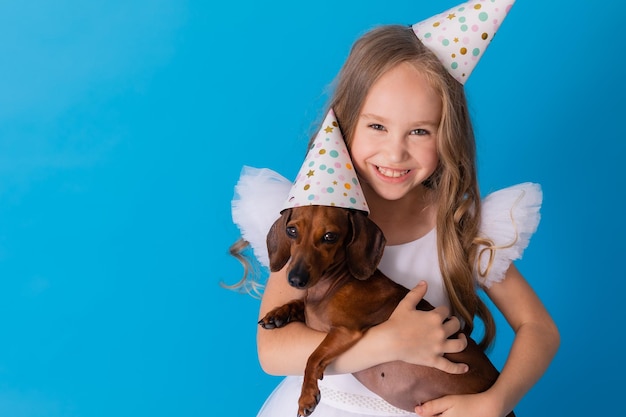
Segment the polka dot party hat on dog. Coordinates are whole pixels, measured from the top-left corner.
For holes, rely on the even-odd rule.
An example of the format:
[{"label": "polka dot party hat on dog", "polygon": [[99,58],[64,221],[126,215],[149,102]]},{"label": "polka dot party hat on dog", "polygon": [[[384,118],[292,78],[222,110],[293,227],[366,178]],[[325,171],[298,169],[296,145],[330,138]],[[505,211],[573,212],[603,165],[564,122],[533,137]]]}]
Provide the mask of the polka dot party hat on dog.
[{"label": "polka dot party hat on dog", "polygon": [[462,84],[464,84],[493,38],[500,25],[507,15],[515,0],[473,0],[461,4],[435,16],[413,25],[413,30],[422,43],[435,53],[435,54],[454,78]]},{"label": "polka dot party hat on dog", "polygon": [[360,210],[369,213],[369,209],[366,202],[348,151],[332,108],[328,113],[307,154],[304,162],[289,193],[287,201],[281,210],[300,206],[313,205],[334,206]]}]

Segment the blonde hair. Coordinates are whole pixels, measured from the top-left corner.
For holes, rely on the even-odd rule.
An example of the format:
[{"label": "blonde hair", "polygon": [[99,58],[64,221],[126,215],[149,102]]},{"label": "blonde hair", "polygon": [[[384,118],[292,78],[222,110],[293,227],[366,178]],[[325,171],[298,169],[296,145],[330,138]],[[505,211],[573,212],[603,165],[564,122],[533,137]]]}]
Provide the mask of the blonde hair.
[{"label": "blonde hair", "polygon": [[261,299],[264,286],[259,280],[260,272],[260,264],[252,254],[250,254],[251,248],[250,243],[241,237],[229,247],[229,254],[234,257],[242,264],[244,271],[242,276],[239,281],[233,284],[226,284],[224,281],[219,284],[224,288],[244,292],[255,298]]},{"label": "blonde hair", "polygon": [[439,166],[425,184],[434,191],[437,208],[437,247],[443,280],[455,314],[464,320],[470,332],[473,328],[473,320],[476,315],[483,321],[485,332],[480,344],[484,349],[492,342],[495,335],[495,325],[492,315],[477,293],[473,274],[478,243],[490,243],[478,237],[481,208],[477,177],[474,135],[463,86],[448,73],[434,54],[419,41],[409,26],[389,25],[373,29],[356,41],[335,82],[334,94],[328,106],[334,110],[348,146],[350,148],[356,124],[369,89],[384,73],[401,63],[408,62],[423,72],[433,87],[441,95],[443,105],[438,137]]}]

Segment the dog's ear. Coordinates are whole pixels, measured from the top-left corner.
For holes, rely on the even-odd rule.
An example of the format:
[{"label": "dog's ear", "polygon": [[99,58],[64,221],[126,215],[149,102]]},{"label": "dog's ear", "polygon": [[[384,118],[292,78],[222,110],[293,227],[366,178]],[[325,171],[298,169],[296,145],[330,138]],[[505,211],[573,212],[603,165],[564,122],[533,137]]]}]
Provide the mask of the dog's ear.
[{"label": "dog's ear", "polygon": [[351,273],[357,278],[363,280],[369,278],[375,271],[382,257],[386,240],[383,233],[380,229],[373,221],[369,219],[365,213],[358,211],[351,211],[347,214],[351,221],[352,233],[352,239],[348,245],[346,250],[348,267]]},{"label": "dog's ear", "polygon": [[286,264],[290,257],[290,242],[285,231],[287,222],[288,222],[291,215],[291,209],[284,210],[280,217],[275,221],[267,235],[266,241],[270,263],[270,271],[275,272],[281,270]]}]

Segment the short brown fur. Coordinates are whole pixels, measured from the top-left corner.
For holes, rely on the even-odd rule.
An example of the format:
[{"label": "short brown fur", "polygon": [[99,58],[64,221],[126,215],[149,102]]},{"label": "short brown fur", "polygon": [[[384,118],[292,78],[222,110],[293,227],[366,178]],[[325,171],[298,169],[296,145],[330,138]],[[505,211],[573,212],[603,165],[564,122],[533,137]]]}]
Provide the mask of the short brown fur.
[{"label": "short brown fur", "polygon": [[[271,272],[280,271],[289,261],[288,278],[290,285],[305,291],[304,297],[273,309],[258,322],[265,330],[284,326],[293,321],[301,321],[313,328],[328,334],[310,356],[305,369],[302,389],[298,404],[298,416],[309,416],[320,401],[318,382],[328,364],[356,343],[368,329],[388,319],[398,303],[409,291],[387,277],[377,268],[383,253],[385,239],[381,230],[362,212],[335,207],[319,206],[305,206],[285,210],[271,228],[267,238]],[[460,353],[444,355],[451,361],[469,364],[470,370],[464,374],[449,374],[437,369],[397,361],[383,364],[355,373],[355,377],[368,388],[396,407],[413,412],[416,405],[448,394],[466,394],[482,392],[494,383],[499,373],[482,350],[468,335],[468,347]],[[416,307],[422,311],[434,308],[423,299]]]}]

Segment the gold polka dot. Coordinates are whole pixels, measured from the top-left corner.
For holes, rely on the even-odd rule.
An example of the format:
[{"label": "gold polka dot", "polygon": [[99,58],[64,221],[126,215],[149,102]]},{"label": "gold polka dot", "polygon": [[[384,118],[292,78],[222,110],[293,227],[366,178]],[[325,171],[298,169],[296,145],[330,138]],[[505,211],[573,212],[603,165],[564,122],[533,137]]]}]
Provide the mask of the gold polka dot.
[{"label": "gold polka dot", "polygon": [[440,24],[440,22],[434,22],[433,25],[433,27],[438,27]]},{"label": "gold polka dot", "polygon": [[346,163],[346,167],[349,171],[350,170],[352,169],[352,165],[350,163]]},{"label": "gold polka dot", "polygon": [[350,188],[351,190],[351,185],[349,183],[345,183],[344,186],[345,188],[349,190]]},{"label": "gold polka dot", "polygon": [[454,53],[452,53],[451,56],[452,58],[456,58],[456,54]]},{"label": "gold polka dot", "polygon": [[460,49],[460,53],[463,55],[465,55],[467,52],[467,48],[463,47]]},{"label": "gold polka dot", "polygon": [[478,10],[479,8],[480,10],[481,6],[480,4],[476,4],[475,6],[474,4],[474,9]]},{"label": "gold polka dot", "polygon": [[324,149],[320,149],[319,154],[322,155],[326,153],[326,150]]},{"label": "gold polka dot", "polygon": [[481,37],[483,40],[487,40],[489,35],[486,33],[482,33]]},{"label": "gold polka dot", "polygon": [[310,188],[310,184],[306,184],[303,188],[305,189],[303,190],[308,190]]}]

